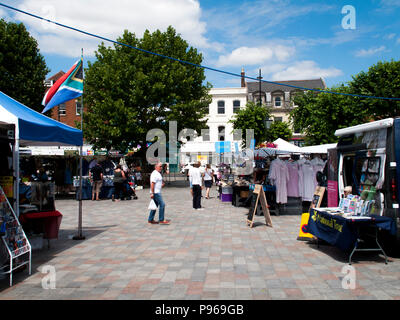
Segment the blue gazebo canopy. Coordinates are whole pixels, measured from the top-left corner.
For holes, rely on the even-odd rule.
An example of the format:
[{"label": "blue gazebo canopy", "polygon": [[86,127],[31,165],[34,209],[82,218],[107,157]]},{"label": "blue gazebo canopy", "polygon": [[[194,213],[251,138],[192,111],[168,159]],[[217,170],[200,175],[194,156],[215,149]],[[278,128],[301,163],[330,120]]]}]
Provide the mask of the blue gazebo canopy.
[{"label": "blue gazebo canopy", "polygon": [[15,139],[19,139],[20,145],[25,145],[34,146],[40,145],[44,146],[65,145],[79,146],[83,145],[83,136],[82,131],[59,122],[33,110],[29,108],[0,91],[0,121],[15,124],[16,130],[15,135]]}]

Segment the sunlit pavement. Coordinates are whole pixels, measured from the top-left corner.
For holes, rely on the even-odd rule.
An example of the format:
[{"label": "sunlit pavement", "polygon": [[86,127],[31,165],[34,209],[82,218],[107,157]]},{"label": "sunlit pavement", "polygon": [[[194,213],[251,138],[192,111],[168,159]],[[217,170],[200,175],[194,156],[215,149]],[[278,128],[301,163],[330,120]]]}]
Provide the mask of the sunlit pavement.
[{"label": "sunlit pavement", "polygon": [[[353,272],[347,268],[348,256],[335,247],[323,245],[318,248],[315,244],[297,240],[302,212],[297,214],[272,216],[273,227],[266,226],[264,216],[255,216],[255,227],[249,228],[246,223],[248,209],[222,202],[216,198],[216,186],[211,191],[212,199],[202,199],[203,211],[192,210],[191,197],[186,181],[173,182],[162,191],[166,205],[166,218],[171,220],[171,225],[151,225],[147,223],[149,196],[149,189],[137,191],[138,200],[114,202],[110,200],[93,201],[83,200],[83,234],[86,240],[72,240],[73,235],[77,235],[78,219],[78,202],[74,200],[56,200],[56,207],[63,215],[58,239],[50,242],[51,246],[33,252],[32,276],[26,270],[14,275],[14,285],[10,288],[7,275],[0,282],[0,299],[177,299],[242,299],[246,300],[263,299],[400,299],[400,259],[390,257],[386,266],[383,257],[375,253],[358,253],[354,255]],[[56,276],[52,278],[48,272],[52,267]]]}]

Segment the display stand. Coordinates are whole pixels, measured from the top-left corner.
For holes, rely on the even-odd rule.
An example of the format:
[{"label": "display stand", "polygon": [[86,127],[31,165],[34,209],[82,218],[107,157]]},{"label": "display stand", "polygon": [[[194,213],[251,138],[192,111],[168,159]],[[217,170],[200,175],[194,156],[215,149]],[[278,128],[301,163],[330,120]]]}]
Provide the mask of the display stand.
[{"label": "display stand", "polygon": [[[12,286],[12,275],[15,270],[29,263],[29,276],[31,273],[31,246],[8,200],[1,186],[0,187],[0,219],[2,220],[1,231],[3,233],[2,240],[9,256],[9,265],[3,266],[3,269],[8,269],[7,271],[3,271],[3,274],[9,274],[10,278],[10,286]],[[23,259],[28,256],[28,261]]]},{"label": "display stand", "polygon": [[263,188],[262,186],[257,184],[258,185],[255,185],[253,193],[253,197],[249,211],[247,219],[247,225],[251,227],[253,227],[255,213],[257,209],[258,203],[261,200],[261,204],[264,217],[265,217],[266,225],[272,227],[272,222],[269,211],[268,206]]},{"label": "display stand", "polygon": [[309,212],[311,209],[318,208],[319,208],[321,204],[324,195],[325,189],[325,187],[319,186],[317,186],[315,191],[313,197],[310,207]]}]

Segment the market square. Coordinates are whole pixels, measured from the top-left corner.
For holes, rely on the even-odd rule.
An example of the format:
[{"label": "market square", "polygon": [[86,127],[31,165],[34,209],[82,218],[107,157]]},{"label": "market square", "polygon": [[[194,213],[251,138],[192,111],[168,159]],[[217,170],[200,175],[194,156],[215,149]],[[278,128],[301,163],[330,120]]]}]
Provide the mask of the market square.
[{"label": "market square", "polygon": [[398,21],[399,1],[380,0],[346,4],[285,1],[235,1],[163,0],[146,3],[136,0],[111,4],[98,0],[95,7],[86,1],[0,1],[0,207],[0,300],[78,300],[151,302],[145,310],[152,316],[193,316],[196,307],[201,315],[250,316],[250,301],[291,301],[400,300],[400,291],[400,39]]},{"label": "market square", "polygon": [[[86,240],[71,240],[77,231],[78,204],[77,200],[56,200],[56,207],[64,213],[58,240],[51,240],[49,250],[46,243],[43,249],[34,251],[31,277],[26,270],[14,275],[14,285],[9,287],[7,276],[2,279],[1,299],[104,299],[121,300],[125,299],[188,300],[192,299],[225,300],[273,300],[277,299],[354,300],[391,300],[400,298],[399,259],[391,257],[385,266],[383,256],[375,253],[356,253],[353,265],[356,271],[356,289],[344,289],[342,282],[349,272],[342,269],[347,266],[347,255],[334,246],[322,245],[318,248],[315,244],[297,240],[300,224],[301,214],[271,215],[273,227],[266,226],[263,216],[255,216],[255,226],[250,229],[246,224],[247,208],[235,207],[216,198],[215,187],[211,193],[212,199],[202,201],[206,210],[198,212],[191,208],[191,198],[186,180],[173,182],[165,188],[166,215],[172,222],[170,226],[147,225],[148,189],[138,191],[138,200],[123,201],[115,203],[110,200],[92,201],[83,201],[83,232]],[[42,273],[44,266],[52,266],[55,270],[55,289],[46,288],[48,271]]]}]

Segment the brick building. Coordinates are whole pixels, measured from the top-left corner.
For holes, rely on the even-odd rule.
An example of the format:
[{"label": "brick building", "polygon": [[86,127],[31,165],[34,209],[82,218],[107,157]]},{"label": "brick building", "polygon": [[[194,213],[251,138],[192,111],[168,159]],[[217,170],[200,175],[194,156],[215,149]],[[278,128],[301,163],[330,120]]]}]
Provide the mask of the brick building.
[{"label": "brick building", "polygon": [[[63,123],[72,127],[77,127],[76,123],[78,123],[78,127],[80,127],[81,115],[80,116],[81,106],[81,97],[70,100],[55,107],[51,111],[51,118]],[[45,81],[46,92],[52,87],[55,82],[65,74],[65,72],[60,71],[49,78]],[[87,110],[84,108],[84,112]]]}]

